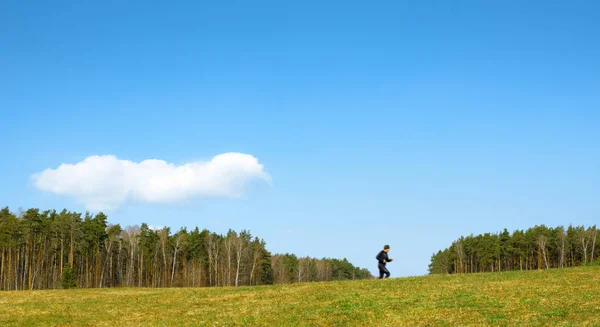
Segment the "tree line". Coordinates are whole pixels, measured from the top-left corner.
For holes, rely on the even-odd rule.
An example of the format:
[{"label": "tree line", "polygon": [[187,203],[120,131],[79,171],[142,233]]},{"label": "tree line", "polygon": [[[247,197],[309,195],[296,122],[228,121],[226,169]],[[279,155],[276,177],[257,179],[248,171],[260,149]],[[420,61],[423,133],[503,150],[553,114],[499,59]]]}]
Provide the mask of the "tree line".
[{"label": "tree line", "polygon": [[366,279],[373,277],[367,268],[363,268],[355,267],[345,258],[341,260],[328,258],[318,259],[308,257],[298,258],[293,254],[286,254],[282,255],[274,255],[272,258],[272,267],[274,275],[274,282],[278,284],[321,281],[343,280]]},{"label": "tree line", "polygon": [[487,233],[474,236],[461,237],[453,242],[451,246],[432,255],[429,270],[430,274],[443,274],[489,272],[559,268],[578,266],[588,264],[597,260],[597,254],[600,248],[597,241],[600,232],[595,225],[587,228],[583,226],[570,226],[566,229],[562,226],[551,228],[541,224],[526,230],[515,230],[512,234],[505,229],[500,233]]},{"label": "tree line", "polygon": [[371,278],[367,270],[355,267],[346,260],[305,258],[298,259],[293,254],[273,255],[267,250],[265,241],[244,230],[237,232],[230,229],[225,236],[197,227],[192,230],[182,228],[174,233],[167,227],[156,229],[145,224],[122,227],[118,224],[109,224],[107,216],[101,212],[97,214],[50,210],[43,211],[33,208],[14,214],[6,207],[0,210],[0,290],[52,289],[66,287],[192,287],[259,285],[283,283]]}]

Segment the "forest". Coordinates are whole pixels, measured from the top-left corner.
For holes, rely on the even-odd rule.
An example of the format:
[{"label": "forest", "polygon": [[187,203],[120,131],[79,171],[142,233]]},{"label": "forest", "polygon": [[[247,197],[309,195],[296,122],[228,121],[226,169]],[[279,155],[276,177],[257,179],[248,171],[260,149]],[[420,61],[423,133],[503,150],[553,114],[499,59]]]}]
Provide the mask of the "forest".
[{"label": "forest", "polygon": [[299,258],[292,254],[272,254],[267,250],[265,241],[245,230],[238,232],[229,230],[225,236],[197,227],[189,231],[185,227],[173,233],[168,227],[152,228],[145,224],[122,227],[118,224],[110,224],[106,215],[101,212],[97,214],[50,210],[41,211],[35,207],[15,214],[6,207],[0,210],[0,290],[11,290],[52,289],[77,287],[85,288],[120,287],[184,287],[247,286],[271,284],[373,278],[368,270],[355,267],[345,259],[315,258]]},{"label": "forest", "polygon": [[512,234],[506,229],[499,233],[486,233],[482,235],[462,237],[452,243],[451,246],[432,255],[429,270],[430,274],[444,274],[490,272],[495,272],[517,270],[527,270],[571,267],[590,264],[598,260],[596,255],[600,249],[597,241],[599,233],[595,225],[587,228],[583,226],[570,226],[566,229],[562,226],[553,228],[542,225],[537,225],[526,230],[515,230]]}]

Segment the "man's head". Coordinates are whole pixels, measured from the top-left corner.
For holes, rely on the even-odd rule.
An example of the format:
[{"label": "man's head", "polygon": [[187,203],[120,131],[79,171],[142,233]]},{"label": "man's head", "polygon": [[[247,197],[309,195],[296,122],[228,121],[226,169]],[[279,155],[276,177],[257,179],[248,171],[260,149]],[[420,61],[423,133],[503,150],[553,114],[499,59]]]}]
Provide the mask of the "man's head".
[{"label": "man's head", "polygon": [[384,244],[384,250],[386,253],[389,252],[390,248],[390,246],[386,244],[385,246]]}]

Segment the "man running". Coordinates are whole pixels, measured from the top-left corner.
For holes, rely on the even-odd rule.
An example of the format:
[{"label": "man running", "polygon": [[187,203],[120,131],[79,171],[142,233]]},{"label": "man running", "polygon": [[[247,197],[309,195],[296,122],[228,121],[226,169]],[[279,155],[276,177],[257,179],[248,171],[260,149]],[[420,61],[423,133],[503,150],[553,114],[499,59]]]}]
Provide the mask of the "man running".
[{"label": "man running", "polygon": [[392,262],[394,260],[388,257],[388,253],[390,249],[390,246],[386,244],[383,250],[379,252],[379,254],[375,257],[378,261],[378,265],[379,273],[380,274],[379,279],[380,279],[384,278],[384,274],[385,274],[385,278],[389,278],[390,274],[386,267],[386,263],[388,262]]}]

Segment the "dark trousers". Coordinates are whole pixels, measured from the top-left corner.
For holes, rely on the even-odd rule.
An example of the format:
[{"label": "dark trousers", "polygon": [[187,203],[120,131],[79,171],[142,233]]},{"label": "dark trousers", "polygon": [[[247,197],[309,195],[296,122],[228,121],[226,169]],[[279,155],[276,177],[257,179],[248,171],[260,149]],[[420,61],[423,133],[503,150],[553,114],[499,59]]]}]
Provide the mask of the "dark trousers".
[{"label": "dark trousers", "polygon": [[378,264],[379,272],[380,275],[379,278],[380,279],[384,278],[384,274],[386,279],[387,278],[389,278],[390,274],[390,273],[387,269],[384,264],[380,263]]}]

